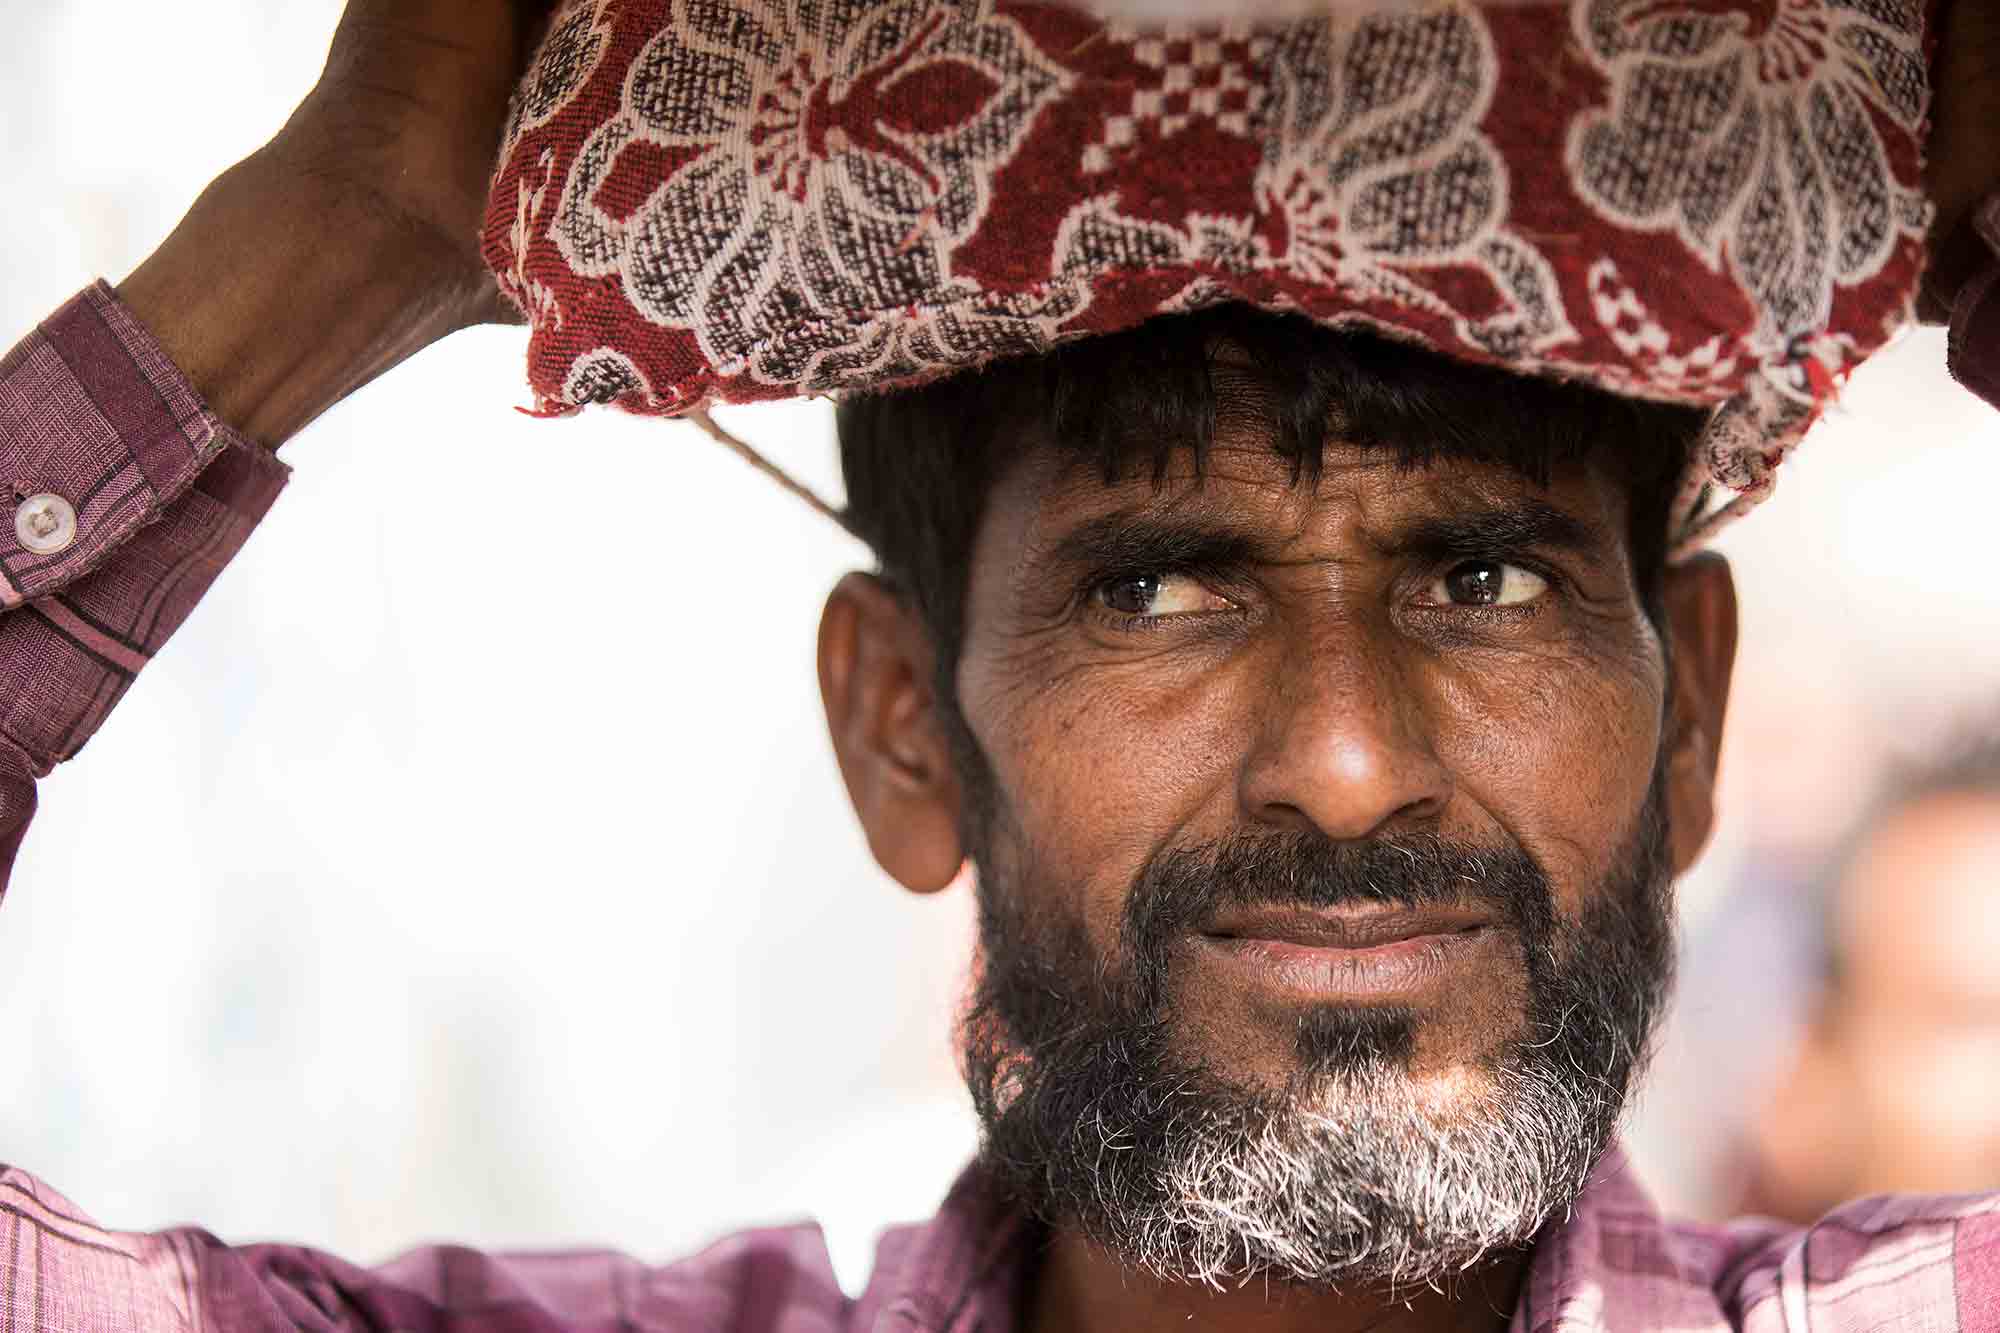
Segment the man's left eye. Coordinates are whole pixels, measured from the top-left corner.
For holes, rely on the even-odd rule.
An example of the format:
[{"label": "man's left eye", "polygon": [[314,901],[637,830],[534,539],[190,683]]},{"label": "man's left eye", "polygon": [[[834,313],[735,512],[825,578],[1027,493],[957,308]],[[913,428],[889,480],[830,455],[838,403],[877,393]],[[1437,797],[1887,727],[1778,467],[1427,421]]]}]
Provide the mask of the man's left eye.
[{"label": "man's left eye", "polygon": [[1433,582],[1428,591],[1433,603],[1462,606],[1500,606],[1525,604],[1541,596],[1549,586],[1546,579],[1525,568],[1497,560],[1473,560],[1460,563]]},{"label": "man's left eye", "polygon": [[1200,580],[1188,575],[1171,573],[1144,573],[1113,578],[1098,585],[1093,592],[1093,599],[1099,606],[1124,616],[1149,619],[1231,609],[1232,603],[1208,589]]}]

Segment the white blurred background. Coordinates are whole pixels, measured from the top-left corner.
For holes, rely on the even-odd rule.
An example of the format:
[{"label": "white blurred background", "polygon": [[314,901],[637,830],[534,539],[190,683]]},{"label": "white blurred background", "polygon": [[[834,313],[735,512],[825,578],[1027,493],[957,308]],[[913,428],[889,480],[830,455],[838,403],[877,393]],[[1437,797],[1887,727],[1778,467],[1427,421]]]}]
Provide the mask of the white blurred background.
[{"label": "white blurred background", "polygon": [[[297,472],[276,513],[84,755],[50,779],[0,919],[0,1158],[30,1168],[110,1225],[199,1221],[227,1237],[302,1239],[368,1261],[428,1237],[484,1244],[603,1243],[663,1258],[754,1220],[818,1215],[851,1273],[882,1222],[927,1214],[975,1143],[948,1042],[971,926],[963,895],[913,899],[876,871],[848,811],[825,738],[811,662],[820,599],[863,551],[689,427],[615,416],[543,423],[521,416],[524,333],[486,329],[452,340],[338,409],[284,451]],[[10,5],[0,56],[0,168],[11,207],[0,211],[0,340],[10,341],[93,276],[120,281],[171,227],[209,178],[262,141],[314,80],[341,6],[336,0],[88,3]],[[744,429],[821,486],[835,484],[829,414],[818,406],[751,414]]]},{"label": "white blurred background", "polygon": [[[346,403],[285,450],[297,474],[269,522],[79,760],[51,777],[0,917],[0,1159],[34,1170],[108,1224],[138,1228],[195,1220],[231,1239],[303,1240],[366,1262],[437,1237],[484,1245],[602,1243],[661,1259],[752,1221],[819,1216],[851,1284],[881,1224],[928,1213],[975,1142],[948,1042],[971,930],[964,891],[915,900],[876,871],[851,820],[822,730],[810,657],[821,597],[863,551],[687,427],[599,413],[555,423],[520,416],[522,333],[463,334]],[[1938,335],[1915,334],[1854,379],[1841,409],[1787,466],[1777,497],[1723,540],[1743,587],[1744,639],[1725,761],[1724,824],[1707,861],[1682,888],[1687,931],[1725,958],[1684,1001],[1632,1136],[1657,1190],[1678,1207],[1702,1207],[1698,1153],[1751,1098],[1797,1007],[1787,963],[1723,903],[1816,857],[1870,790],[1884,756],[1947,731],[2000,695],[2000,598],[1990,498],[2000,492],[2000,420],[1948,382]],[[9,3],[1,61],[0,342],[10,341],[94,276],[123,279],[217,172],[261,142],[311,83],[338,14],[338,0]],[[837,486],[826,407],[759,408],[725,418],[823,489]]]}]

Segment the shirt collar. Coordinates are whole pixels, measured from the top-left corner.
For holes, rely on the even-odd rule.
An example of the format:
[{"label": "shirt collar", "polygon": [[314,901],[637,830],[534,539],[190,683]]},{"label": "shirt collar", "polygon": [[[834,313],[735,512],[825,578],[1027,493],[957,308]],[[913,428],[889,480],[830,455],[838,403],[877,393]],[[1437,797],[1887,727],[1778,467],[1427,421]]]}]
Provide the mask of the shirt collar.
[{"label": "shirt collar", "polygon": [[1663,1219],[1620,1147],[1614,1144],[1599,1160],[1583,1190],[1565,1216],[1550,1221],[1539,1238],[1509,1333],[1583,1333],[1587,1330],[1671,1328],[1678,1333],[1727,1333],[1733,1326],[1719,1302],[1706,1269],[1694,1262],[1674,1228]]},{"label": "shirt collar", "polygon": [[[1727,1333],[1731,1326],[1704,1271],[1689,1258],[1645,1191],[1621,1149],[1614,1145],[1600,1160],[1572,1208],[1543,1229],[1510,1326],[1511,1333],[1582,1333],[1586,1330],[1670,1327],[1681,1333]],[[855,1333],[949,1333],[1013,1327],[1020,1289],[1044,1232],[976,1162],[960,1176],[937,1215],[926,1224],[890,1230],[879,1244],[875,1272],[856,1310]]]},{"label": "shirt collar", "polygon": [[1013,1327],[1017,1294],[1040,1240],[1043,1229],[1018,1207],[1005,1190],[976,1161],[960,1175],[937,1214],[928,1223],[889,1230],[878,1244],[874,1272],[856,1310],[852,1326],[856,1333],[957,1333],[975,1328],[1006,1329]]}]

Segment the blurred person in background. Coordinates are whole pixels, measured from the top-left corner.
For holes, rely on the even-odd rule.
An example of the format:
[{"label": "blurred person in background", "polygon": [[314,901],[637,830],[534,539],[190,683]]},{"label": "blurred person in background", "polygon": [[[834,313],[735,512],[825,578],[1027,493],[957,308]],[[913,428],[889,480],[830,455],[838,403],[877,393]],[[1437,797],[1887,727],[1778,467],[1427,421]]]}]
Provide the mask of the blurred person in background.
[{"label": "blurred person in background", "polygon": [[1678,886],[1682,921],[1674,995],[1664,1018],[1648,1080],[1623,1140],[1651,1189],[1677,1214],[1724,1222],[1743,1211],[1746,1146],[1780,1073],[1777,1058],[1796,1044],[1817,983],[1820,958],[1806,911],[1818,873],[1864,808],[1884,764],[1868,698],[1835,661],[1801,675],[1782,656],[1760,672],[1740,663],[1733,691],[1723,801],[1735,808],[1737,844],[1711,852],[1702,865],[1719,883]]},{"label": "blurred person in background", "polygon": [[1860,824],[1820,890],[1794,899],[1812,910],[1822,967],[1796,1048],[1750,1126],[1743,1168],[1746,1185],[1734,1209],[1805,1222],[1848,1199],[1895,1192],[1957,1193],[2000,1189],[2000,901],[2000,734],[1988,731],[1940,758],[1898,774]]},{"label": "blurred person in background", "polygon": [[[1389,342],[1223,306],[842,408],[849,515],[881,560],[828,599],[818,657],[828,723],[852,801],[884,870],[919,893],[978,868],[983,966],[966,1032],[967,1070],[987,1146],[934,1220],[892,1235],[859,1302],[839,1293],[811,1227],[752,1232],[661,1270],[603,1254],[497,1257],[437,1248],[368,1272],[293,1246],[229,1246],[190,1228],[143,1236],[100,1229],[31,1175],[0,1172],[6,1225],[0,1319],[38,1332],[102,1327],[291,1328],[1259,1328],[1742,1327],[1801,1307],[1855,1318],[1948,1320],[2000,1300],[2000,1201],[1915,1201],[1847,1214],[1806,1242],[1774,1228],[1692,1233],[1665,1225],[1628,1178],[1611,1140],[1669,974],[1670,886],[1705,841],[1735,642],[1734,588],[1719,558],[1667,561],[1667,524],[1702,413],[1452,362]],[[35,808],[35,780],[78,748],[264,515],[285,479],[270,453],[332,403],[452,330],[506,315],[469,244],[493,141],[535,24],[532,6],[354,3],[323,81],[271,148],[219,180],[178,231],[126,284],[80,295],[0,365],[17,497],[0,666],[9,684],[4,853],[17,849]],[[1973,121],[1977,191],[1991,190],[1991,121]]]}]

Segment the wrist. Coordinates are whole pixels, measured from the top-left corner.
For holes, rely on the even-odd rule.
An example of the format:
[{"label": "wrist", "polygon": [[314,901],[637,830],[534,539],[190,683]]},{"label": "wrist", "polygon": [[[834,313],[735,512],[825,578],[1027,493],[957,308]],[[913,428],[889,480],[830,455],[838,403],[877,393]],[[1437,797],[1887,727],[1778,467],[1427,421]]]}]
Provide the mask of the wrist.
[{"label": "wrist", "polygon": [[2000,261],[2000,184],[1987,195],[1961,211],[1949,222],[1940,216],[1929,244],[1929,261],[1918,292],[1917,313],[1920,322],[1950,325],[1956,308],[1988,270]]},{"label": "wrist", "polygon": [[1932,63],[1932,100],[1925,166],[1926,192],[1933,206],[1926,269],[1917,314],[1926,323],[1948,323],[1962,287],[1987,261],[1982,238],[1975,233],[1977,211],[2000,186],[2000,141],[1996,141],[1996,127],[2000,125],[2000,7],[1978,0],[1941,0],[1934,14],[1939,27]]},{"label": "wrist", "polygon": [[212,183],[169,238],[118,289],[120,297],[167,351],[216,414],[247,437],[275,449],[331,405],[416,352],[477,318],[488,285],[483,271],[466,262],[466,248],[348,187],[301,178],[265,153],[248,158]]},{"label": "wrist", "polygon": [[1971,209],[1933,253],[1932,269],[1926,278],[1925,302],[1947,323],[1946,356],[1948,370],[1959,383],[1996,408],[2000,408],[2000,186]]}]

